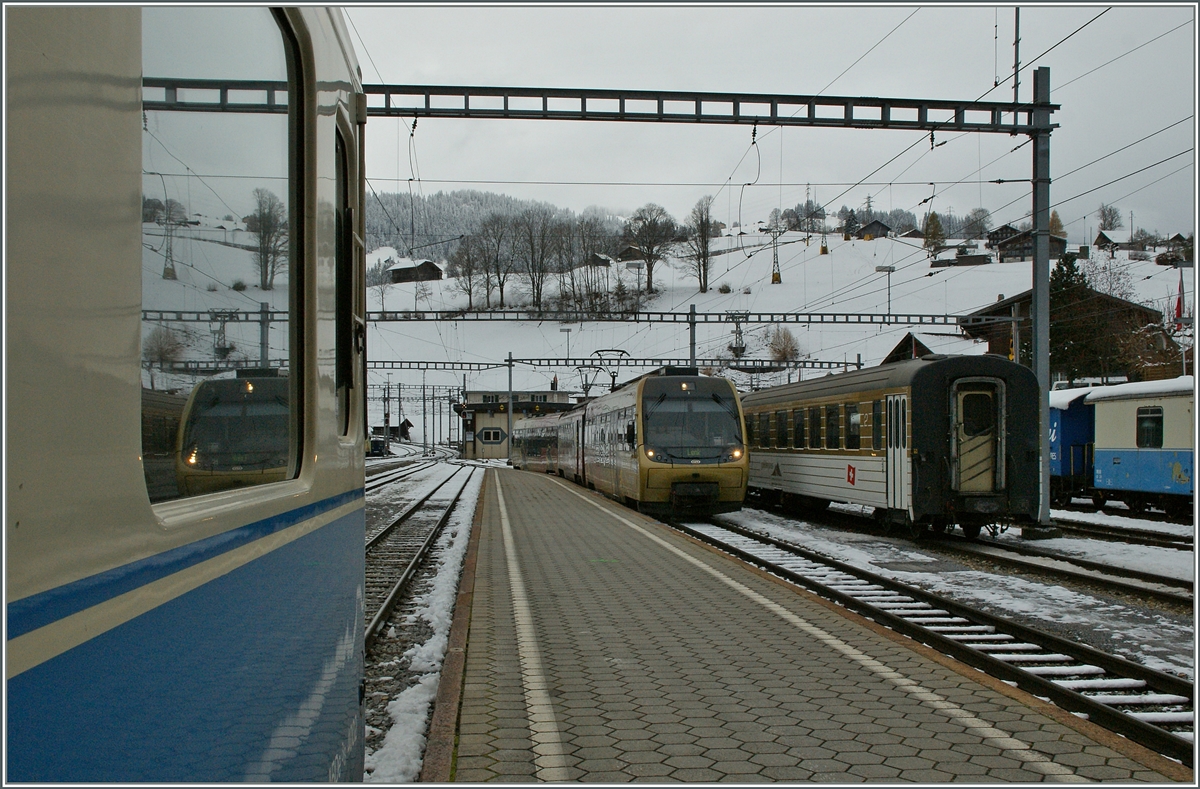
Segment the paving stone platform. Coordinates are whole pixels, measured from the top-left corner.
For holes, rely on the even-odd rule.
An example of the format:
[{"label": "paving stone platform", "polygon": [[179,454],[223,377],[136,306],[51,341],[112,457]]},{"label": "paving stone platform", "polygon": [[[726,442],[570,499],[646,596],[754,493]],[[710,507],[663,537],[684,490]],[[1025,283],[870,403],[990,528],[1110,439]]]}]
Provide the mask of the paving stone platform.
[{"label": "paving stone platform", "polygon": [[631,781],[979,782],[1192,781],[1192,771],[778,580],[730,559],[600,495],[543,474],[493,469],[484,484],[421,780],[626,782]]}]

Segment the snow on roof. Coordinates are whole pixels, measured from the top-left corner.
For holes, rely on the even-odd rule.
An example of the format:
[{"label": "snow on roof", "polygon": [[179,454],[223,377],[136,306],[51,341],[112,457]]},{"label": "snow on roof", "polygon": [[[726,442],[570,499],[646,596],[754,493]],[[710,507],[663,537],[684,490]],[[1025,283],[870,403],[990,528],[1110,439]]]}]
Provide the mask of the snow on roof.
[{"label": "snow on roof", "polygon": [[1130,383],[1094,388],[1087,396],[1086,402],[1090,403],[1105,400],[1130,399],[1152,396],[1180,396],[1194,393],[1194,376],[1189,375],[1170,379]]},{"label": "snow on roof", "polygon": [[1097,238],[1102,234],[1111,242],[1119,244],[1126,244],[1130,243],[1132,236],[1131,230],[1122,228],[1120,229],[1111,229],[1098,231]]},{"label": "snow on roof", "polygon": [[1052,390],[1049,393],[1049,407],[1055,409],[1064,410],[1070,407],[1073,402],[1082,396],[1095,390],[1090,387],[1081,387],[1079,388]]},{"label": "snow on roof", "polygon": [[413,259],[406,257],[397,259],[394,264],[388,267],[387,271],[414,268],[426,263],[434,262],[427,259]]}]

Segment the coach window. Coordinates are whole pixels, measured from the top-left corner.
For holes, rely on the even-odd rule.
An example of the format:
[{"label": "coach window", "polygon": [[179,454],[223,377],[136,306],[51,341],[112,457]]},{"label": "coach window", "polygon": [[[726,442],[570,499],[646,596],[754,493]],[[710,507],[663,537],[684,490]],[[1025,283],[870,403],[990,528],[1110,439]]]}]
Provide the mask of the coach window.
[{"label": "coach window", "polygon": [[747,446],[757,446],[757,438],[755,434],[755,421],[750,413],[745,415],[746,441]]},{"label": "coach window", "polygon": [[[296,354],[293,337],[303,336],[292,311],[299,300],[296,226],[304,211],[298,203],[300,181],[292,178],[292,157],[300,142],[292,97],[299,95],[294,38],[282,15],[265,8],[157,6],[142,9],[142,307],[141,356],[144,424],[173,421],[175,439],[143,447],[143,465],[151,503],[294,478],[300,466],[299,376],[290,376]],[[178,80],[242,80],[260,83],[255,89],[231,90],[178,86]]]},{"label": "coach window", "polygon": [[789,445],[788,428],[788,412],[779,410],[776,414],[776,429],[775,446],[779,448],[787,448]]},{"label": "coach window", "polygon": [[825,407],[825,415],[826,427],[825,425],[826,448],[831,449],[839,449],[841,445],[840,424],[840,405],[832,404]]},{"label": "coach window", "polygon": [[771,446],[770,435],[770,416],[769,412],[763,412],[759,414],[758,435],[758,445],[764,448]]},{"label": "coach window", "polygon": [[845,422],[846,428],[845,447],[848,449],[860,449],[860,416],[858,404],[846,404],[845,409]]},{"label": "coach window", "polygon": [[804,409],[797,409],[793,411],[793,446],[798,449],[804,448],[805,444]]},{"label": "coach window", "polygon": [[817,449],[821,448],[821,409],[815,406],[808,408],[809,447],[813,449]]},{"label": "coach window", "polygon": [[883,401],[879,400],[875,400],[872,404],[872,445],[875,450],[883,449]]},{"label": "coach window", "polygon": [[1137,425],[1136,444],[1138,448],[1161,448],[1163,444],[1163,411],[1161,407],[1155,406],[1151,407],[1138,407],[1137,412]]}]

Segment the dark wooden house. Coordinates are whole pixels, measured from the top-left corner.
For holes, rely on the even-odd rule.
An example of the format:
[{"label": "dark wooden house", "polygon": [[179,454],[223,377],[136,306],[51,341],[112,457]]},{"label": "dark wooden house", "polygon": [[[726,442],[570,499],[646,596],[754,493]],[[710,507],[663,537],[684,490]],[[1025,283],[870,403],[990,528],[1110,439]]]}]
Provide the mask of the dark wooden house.
[{"label": "dark wooden house", "polygon": [[891,232],[891,228],[879,220],[873,220],[853,233],[857,239],[869,240],[876,238],[886,238]]},{"label": "dark wooden house", "polygon": [[430,260],[415,260],[404,258],[396,262],[387,269],[393,283],[402,283],[439,280],[443,279],[443,270]]}]

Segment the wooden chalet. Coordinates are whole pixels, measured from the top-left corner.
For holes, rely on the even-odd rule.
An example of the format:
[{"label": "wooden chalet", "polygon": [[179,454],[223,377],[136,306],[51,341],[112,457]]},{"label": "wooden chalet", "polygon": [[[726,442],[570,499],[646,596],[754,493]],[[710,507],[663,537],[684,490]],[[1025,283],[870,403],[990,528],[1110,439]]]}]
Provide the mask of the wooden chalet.
[{"label": "wooden chalet", "polygon": [[414,260],[407,258],[401,258],[387,269],[392,283],[402,283],[440,280],[444,277],[442,269],[430,260]]},{"label": "wooden chalet", "polygon": [[891,232],[891,228],[879,220],[874,220],[855,231],[854,236],[860,240],[871,240],[875,238],[887,238]]}]

